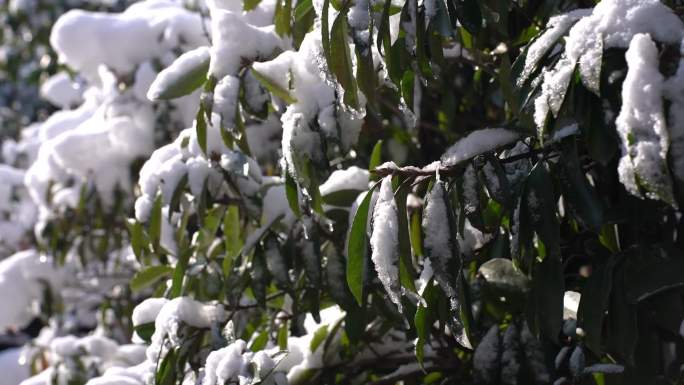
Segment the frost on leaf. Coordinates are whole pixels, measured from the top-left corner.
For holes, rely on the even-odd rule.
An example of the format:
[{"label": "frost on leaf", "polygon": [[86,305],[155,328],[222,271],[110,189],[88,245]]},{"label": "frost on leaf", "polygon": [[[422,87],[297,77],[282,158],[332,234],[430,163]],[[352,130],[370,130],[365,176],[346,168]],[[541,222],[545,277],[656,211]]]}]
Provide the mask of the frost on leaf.
[{"label": "frost on leaf", "polygon": [[498,384],[500,370],[501,342],[499,336],[499,329],[498,325],[492,325],[477,347],[473,357],[473,367],[475,382],[477,384]]},{"label": "frost on leaf", "polygon": [[451,308],[453,332],[461,344],[465,346],[470,345],[465,335],[462,323],[460,318],[461,306],[459,299],[459,291],[461,260],[458,245],[454,238],[455,233],[450,225],[449,210],[446,201],[447,196],[443,181],[437,180],[427,197],[427,203],[423,212],[422,226],[425,237],[424,242],[425,251],[429,259],[429,264],[436,280],[449,299]]},{"label": "frost on leaf", "polygon": [[503,342],[501,362],[501,383],[505,385],[514,385],[518,384],[517,377],[521,367],[522,349],[520,343],[520,337],[518,327],[512,322],[507,328],[503,336]]},{"label": "frost on leaf", "polygon": [[443,181],[437,181],[428,195],[427,204],[424,210],[422,223],[424,234],[424,246],[434,272],[435,278],[446,294],[450,298],[457,296],[458,292],[458,276],[460,268],[460,258],[458,248],[458,244],[454,241],[448,215],[449,210],[446,204],[446,193]]},{"label": "frost on leaf", "polygon": [[663,88],[663,77],[659,71],[658,50],[648,34],[639,34],[634,37],[626,54],[628,72],[622,88],[622,106],[616,121],[617,130],[621,141],[622,155],[619,163],[618,170],[620,180],[627,190],[634,195],[640,197],[646,196],[651,199],[660,199],[670,204],[675,205],[670,177],[667,170],[667,151],[669,143],[669,137],[664,116],[662,96]]},{"label": "frost on leaf", "polygon": [[524,323],[520,332],[520,336],[524,354],[527,361],[527,364],[536,384],[548,384],[550,380],[550,375],[545,362],[544,355],[541,344],[537,338],[531,332],[527,323]]},{"label": "frost on leaf", "polygon": [[399,260],[398,248],[399,244],[398,237],[399,231],[398,216],[398,212],[392,188],[392,177],[388,176],[383,179],[377,200],[374,207],[372,221],[373,219],[373,227],[370,242],[372,253],[371,257],[375,267],[378,277],[386,290],[392,302],[396,304],[400,312],[402,311],[398,264]]}]

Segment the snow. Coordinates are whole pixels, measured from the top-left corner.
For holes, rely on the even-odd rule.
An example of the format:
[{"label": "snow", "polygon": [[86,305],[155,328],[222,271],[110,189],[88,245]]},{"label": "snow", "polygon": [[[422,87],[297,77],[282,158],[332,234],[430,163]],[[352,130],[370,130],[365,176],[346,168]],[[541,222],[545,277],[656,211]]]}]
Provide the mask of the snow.
[{"label": "snow", "polygon": [[205,368],[205,376],[202,385],[218,385],[223,384],[229,381],[237,381],[240,375],[245,375],[249,361],[242,356],[246,349],[246,343],[242,340],[237,340],[228,346],[211,352],[207,358]]},{"label": "snow", "polygon": [[562,57],[552,69],[544,73],[541,89],[541,93],[535,100],[535,105],[534,120],[537,126],[539,133],[539,137],[543,138],[545,124],[549,111],[555,118],[558,114],[563,102],[575,68],[575,64],[566,57]]},{"label": "snow", "polygon": [[337,191],[346,190],[358,190],[360,191],[368,189],[369,177],[369,171],[355,166],[352,166],[343,170],[337,170],[333,171],[326,181],[319,186],[320,193],[324,196]]},{"label": "snow", "polygon": [[563,319],[577,319],[577,313],[581,298],[581,294],[579,292],[571,291],[565,291],[564,296],[564,306]]},{"label": "snow", "polygon": [[48,79],[41,85],[40,90],[41,96],[54,105],[63,109],[68,109],[80,105],[82,101],[83,91],[84,91],[82,85],[72,80],[66,72],[59,72]]},{"label": "snow", "polygon": [[383,285],[391,301],[396,304],[400,312],[402,311],[398,264],[399,264],[398,236],[399,230],[397,206],[394,200],[394,196],[392,186],[392,176],[387,176],[382,181],[378,197],[373,209],[372,219],[373,227],[370,239],[370,243],[372,251],[371,258],[374,264],[378,277]]},{"label": "snow", "polygon": [[210,74],[219,79],[227,75],[236,75],[242,66],[243,60],[252,60],[270,57],[279,50],[286,50],[287,44],[275,32],[275,26],[257,27],[252,25],[245,21],[241,15],[228,11],[216,9],[212,11],[212,36],[214,40],[211,50]]},{"label": "snow", "polygon": [[0,290],[3,294],[2,311],[0,315],[0,331],[9,328],[21,328],[30,322],[36,316],[34,304],[43,298],[44,283],[50,289],[55,290],[59,288],[62,282],[62,272],[54,267],[48,258],[43,257],[33,250],[27,250],[16,253],[0,262]]},{"label": "snow", "polygon": [[474,131],[450,146],[442,156],[441,161],[444,166],[453,166],[476,156],[496,149],[500,147],[511,143],[520,137],[519,133],[503,128],[487,128]]},{"label": "snow", "polygon": [[[254,63],[253,68],[285,89],[289,89],[296,102],[289,105],[281,117],[283,130],[282,139],[282,151],[289,171],[300,183],[303,177],[298,171],[304,167],[303,162],[310,161],[318,165],[325,155],[322,151],[322,140],[330,138],[340,142],[342,151],[348,151],[358,138],[363,120],[363,108],[365,101],[360,93],[360,111],[350,111],[339,104],[343,94],[341,90],[335,88],[325,77],[326,66],[322,48],[320,31],[314,30],[305,36],[298,51],[285,51],[273,60]],[[316,132],[312,126],[312,122],[321,123],[320,132]]]},{"label": "snow", "polygon": [[[579,71],[582,82],[591,91],[598,94],[600,85],[600,75],[602,51],[609,48],[624,48],[631,47],[631,42],[643,33],[656,41],[671,44],[678,44],[684,35],[684,24],[672,10],[657,0],[605,0],[596,5],[589,15],[586,10],[579,10],[551,18],[547,26],[548,30],[529,46],[524,69],[518,81],[519,86],[529,77],[542,57],[570,27],[562,56],[552,69],[544,71],[541,93],[535,100],[534,120],[539,130],[539,138],[543,139],[545,122],[549,111],[557,116],[576,65],[579,63]],[[624,182],[629,190],[636,193],[631,170],[622,161],[621,165]]]},{"label": "snow", "polygon": [[27,365],[19,363],[22,355],[22,348],[11,348],[0,352],[0,372],[2,375],[0,378],[0,385],[16,385],[26,379],[30,376],[30,369]]},{"label": "snow", "polygon": [[658,52],[656,46],[647,34],[639,34],[634,37],[626,54],[628,69],[627,75],[623,83],[621,109],[615,123],[621,143],[622,153],[618,168],[620,180],[627,190],[635,196],[643,197],[640,187],[646,188],[645,196],[653,199],[662,199],[670,204],[674,202],[670,178],[666,171],[667,151],[669,143],[669,137],[664,116],[662,95],[663,89],[663,76],[659,73]]},{"label": "snow", "polygon": [[142,302],[135,307],[132,314],[132,320],[133,326],[137,326],[152,322],[154,322],[160,312],[162,308],[169,300],[165,298],[147,298]]},{"label": "snow", "polygon": [[136,65],[149,59],[161,56],[163,52],[183,42],[191,46],[196,46],[206,41],[201,33],[201,20],[199,15],[184,9],[181,5],[170,2],[149,1],[130,6],[125,12],[118,14],[91,12],[75,9],[66,13],[58,19],[52,30],[50,42],[59,55],[60,60],[90,79],[96,78],[99,65],[103,64],[118,73],[129,73],[135,70]]},{"label": "snow", "polygon": [[570,12],[566,14],[555,16],[549,19],[545,30],[528,46],[523,69],[520,76],[517,81],[520,87],[532,74],[536,67],[543,57],[557,42],[577,20],[589,14],[591,10],[579,9]]},{"label": "snow", "polygon": [[230,129],[234,128],[234,122],[237,111],[240,86],[240,81],[236,76],[227,75],[218,82],[214,91],[214,111],[221,116],[221,125],[225,128]]},{"label": "snow", "polygon": [[369,28],[370,24],[370,15],[369,0],[357,0],[354,4],[350,9],[348,16],[348,20],[349,24],[353,29],[360,30],[365,30]]},{"label": "snow", "polygon": [[210,57],[210,50],[207,46],[202,46],[184,53],[175,60],[171,65],[160,72],[151,85],[147,93],[147,98],[152,101],[158,100],[166,90],[180,82],[185,77],[208,65]]},{"label": "snow", "polygon": [[453,297],[457,295],[456,285],[457,279],[453,276],[451,266],[454,260],[458,255],[457,244],[453,242],[452,231],[449,221],[449,210],[446,204],[446,192],[443,181],[436,181],[433,186],[427,197],[427,203],[424,209],[422,223],[424,238],[424,246],[430,261],[430,265],[434,273],[435,278],[443,289],[448,297]]}]

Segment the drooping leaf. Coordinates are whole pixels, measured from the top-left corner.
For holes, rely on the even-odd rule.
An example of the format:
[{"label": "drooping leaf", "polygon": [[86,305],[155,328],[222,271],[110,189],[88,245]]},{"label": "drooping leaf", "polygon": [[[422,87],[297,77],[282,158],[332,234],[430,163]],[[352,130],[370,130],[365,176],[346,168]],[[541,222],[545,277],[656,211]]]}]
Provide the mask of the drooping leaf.
[{"label": "drooping leaf", "polygon": [[330,33],[330,60],[327,62],[329,67],[344,90],[344,103],[350,107],[356,109],[359,104],[357,92],[357,83],[353,73],[351,55],[348,42],[348,31],[347,14],[348,8],[345,7],[338,15],[333,24]]},{"label": "drooping leaf", "polygon": [[366,194],[360,205],[358,207],[352,223],[347,246],[348,253],[347,270],[347,283],[352,294],[360,306],[363,302],[364,278],[368,256],[367,233],[366,229],[367,225],[371,199],[374,191],[380,183],[376,183]]},{"label": "drooping leaf", "polygon": [[604,316],[609,304],[610,295],[612,288],[612,278],[614,266],[618,259],[612,256],[607,263],[599,267],[595,268],[584,287],[578,309],[578,324],[585,333],[584,340],[587,346],[596,354],[601,354],[603,350],[601,344],[601,340],[604,321]]}]

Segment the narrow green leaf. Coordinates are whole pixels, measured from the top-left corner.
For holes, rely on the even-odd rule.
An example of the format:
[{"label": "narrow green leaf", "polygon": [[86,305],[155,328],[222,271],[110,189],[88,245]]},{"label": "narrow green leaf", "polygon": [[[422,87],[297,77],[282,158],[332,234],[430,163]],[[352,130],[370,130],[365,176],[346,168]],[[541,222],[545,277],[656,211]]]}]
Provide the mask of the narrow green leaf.
[{"label": "narrow green leaf", "polygon": [[200,102],[200,106],[196,116],[195,123],[195,127],[198,143],[203,152],[206,154],[207,148],[207,129],[206,125],[204,104]]},{"label": "narrow green leaf", "polygon": [[291,174],[287,170],[285,173],[285,187],[286,195],[290,208],[297,217],[301,217],[301,213],[299,205],[299,197],[297,184]]},{"label": "narrow green leaf", "polygon": [[400,281],[403,287],[413,292],[417,291],[415,284],[415,279],[417,275],[413,266],[412,259],[408,218],[406,203],[408,195],[411,191],[413,178],[407,178],[398,188],[394,196],[398,214],[399,256]]},{"label": "narrow green leaf", "polygon": [[318,347],[324,342],[328,334],[328,325],[324,325],[320,327],[319,327],[314,334],[310,343],[310,348],[311,352],[315,352]]},{"label": "narrow green leaf", "polygon": [[158,252],[159,250],[160,238],[161,234],[162,218],[162,198],[161,194],[158,194],[154,202],[149,222],[149,233],[152,243],[154,252]]},{"label": "narrow green leaf", "polygon": [[300,0],[297,4],[295,8],[295,23],[296,23],[303,19],[307,14],[313,10],[314,10],[312,2],[312,0]]},{"label": "narrow green leaf", "polygon": [[347,6],[343,9],[334,21],[330,34],[330,59],[328,62],[328,66],[335,75],[338,81],[344,90],[344,103],[350,107],[356,109],[359,105],[357,90],[357,84],[353,74],[351,54],[347,40],[348,36],[347,11],[349,2],[346,2]]},{"label": "narrow green leaf", "polygon": [[329,69],[331,69],[330,62],[331,64],[330,43],[329,15],[330,0],[324,0],[322,9],[321,22],[322,45],[324,56],[328,65]]},{"label": "narrow green leaf", "polygon": [[[204,46],[201,56],[198,56],[199,50],[193,50],[182,55],[169,67],[163,70],[157,77],[150,88],[148,96],[152,101],[175,99],[189,94],[202,86],[206,81],[209,68],[210,58],[209,52]],[[189,60],[188,55],[192,55],[202,60]],[[183,72],[177,70],[183,68]],[[157,81],[161,79],[165,81]],[[182,64],[177,64],[182,61]]]},{"label": "narrow green leaf", "polygon": [[285,320],[281,325],[278,331],[277,340],[278,346],[280,350],[287,350],[288,348],[289,326],[289,321]]},{"label": "narrow green leaf", "polygon": [[171,348],[168,352],[164,357],[161,363],[155,376],[155,385],[175,385],[177,378],[176,364],[177,358],[177,352],[175,348]]},{"label": "narrow green leaf", "polygon": [[173,268],[169,266],[165,265],[156,265],[144,268],[136,273],[131,280],[129,284],[130,287],[133,292],[138,292],[150,286],[160,279],[166,276],[171,274],[173,272]]},{"label": "narrow green leaf", "polygon": [[175,298],[181,295],[183,287],[183,282],[188,265],[190,256],[192,251],[189,249],[183,251],[180,255],[177,262],[173,272],[171,290],[170,288],[169,297],[171,298]]},{"label": "narrow green leaf", "polygon": [[287,36],[291,35],[292,2],[292,0],[277,0],[275,14],[275,29],[276,33],[280,36]]},{"label": "narrow green leaf", "polygon": [[553,182],[550,175],[545,166],[544,162],[540,161],[534,167],[530,173],[527,180],[527,186],[526,207],[533,226],[549,255],[554,258],[560,260],[560,233],[559,224],[556,215],[556,201],[553,190]]},{"label": "narrow green leaf", "polygon": [[[383,141],[379,139],[374,146],[371,154],[369,163],[368,170],[373,170],[377,167],[382,163],[382,151]],[[373,175],[374,180],[380,179],[377,175]]]},{"label": "narrow green leaf", "polygon": [[269,338],[269,332],[268,330],[264,330],[255,338],[254,339],[249,347],[249,350],[254,351],[254,352],[263,350],[266,346],[268,342]]},{"label": "narrow green leaf", "polygon": [[577,152],[577,147],[574,138],[567,138],[562,144],[561,163],[561,182],[563,186],[564,195],[572,211],[583,225],[592,230],[599,230],[603,222],[603,218],[604,208],[595,190],[589,183],[585,176],[580,164]]},{"label": "narrow green leaf", "polygon": [[608,307],[612,285],[613,269],[618,259],[617,257],[611,257],[607,263],[595,269],[582,290],[582,294],[577,314],[578,324],[584,331],[585,335],[583,340],[587,346],[595,353],[600,356],[602,353],[602,345],[601,345],[604,316]]},{"label": "narrow green leaf", "polygon": [[369,190],[359,206],[353,220],[348,241],[347,282],[351,292],[359,305],[363,303],[364,277],[367,261],[367,234],[366,229],[371,200],[373,192],[379,184],[379,181]]},{"label": "narrow green leaf", "polygon": [[140,261],[143,255],[144,250],[148,247],[149,243],[142,224],[130,218],[127,223],[131,244],[133,251],[138,261]]},{"label": "narrow green leaf", "polygon": [[270,92],[281,99],[288,104],[293,104],[297,102],[297,100],[289,91],[282,88],[276,83],[264,75],[260,73],[253,68],[251,68],[252,75]]},{"label": "narrow green leaf", "polygon": [[546,258],[540,263],[538,263],[534,276],[534,287],[533,291],[536,304],[535,310],[537,321],[541,334],[552,341],[557,341],[558,336],[562,327],[563,317],[563,303],[565,287],[564,282],[563,266],[559,258]]}]

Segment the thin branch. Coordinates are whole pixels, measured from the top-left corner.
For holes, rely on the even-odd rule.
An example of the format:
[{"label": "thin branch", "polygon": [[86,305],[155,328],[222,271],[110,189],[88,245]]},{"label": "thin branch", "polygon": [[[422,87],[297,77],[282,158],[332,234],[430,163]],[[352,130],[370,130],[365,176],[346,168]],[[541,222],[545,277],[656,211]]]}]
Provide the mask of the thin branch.
[{"label": "thin branch", "polygon": [[[420,168],[412,166],[402,167],[380,167],[369,171],[379,177],[383,177],[391,175],[414,178],[423,177],[430,177],[439,173],[440,176],[453,176],[457,175],[464,165],[465,161],[453,165],[445,166],[441,166],[437,168]],[[554,149],[548,147],[546,148],[533,149],[527,152],[500,159],[498,160],[503,164],[510,163],[524,159],[536,158],[541,154],[547,154]],[[552,154],[542,159],[549,159],[559,155],[557,154]]]}]

